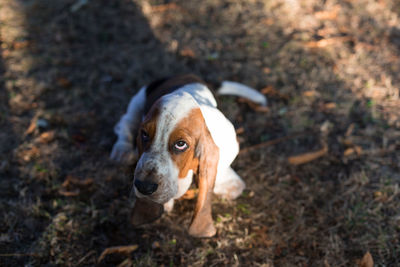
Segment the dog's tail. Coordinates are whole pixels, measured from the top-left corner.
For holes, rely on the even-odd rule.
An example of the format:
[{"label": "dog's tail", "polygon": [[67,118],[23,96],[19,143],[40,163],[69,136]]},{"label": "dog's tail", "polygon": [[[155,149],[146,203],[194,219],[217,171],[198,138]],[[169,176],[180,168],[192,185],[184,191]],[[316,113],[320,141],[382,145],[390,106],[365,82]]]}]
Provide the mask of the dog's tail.
[{"label": "dog's tail", "polygon": [[218,96],[219,95],[232,95],[242,97],[254,102],[263,106],[267,106],[267,98],[262,94],[256,90],[245,85],[240,83],[229,81],[224,81],[221,86],[217,91]]}]

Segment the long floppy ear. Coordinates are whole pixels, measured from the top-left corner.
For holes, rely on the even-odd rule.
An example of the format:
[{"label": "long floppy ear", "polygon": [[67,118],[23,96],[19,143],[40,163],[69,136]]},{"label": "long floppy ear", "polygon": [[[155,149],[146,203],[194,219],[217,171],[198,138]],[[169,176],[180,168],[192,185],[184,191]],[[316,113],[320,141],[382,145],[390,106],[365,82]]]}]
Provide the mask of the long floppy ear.
[{"label": "long floppy ear", "polygon": [[204,133],[201,137],[197,145],[196,152],[199,158],[199,164],[197,176],[197,182],[199,190],[197,201],[192,221],[189,230],[189,234],[196,237],[210,237],[215,236],[216,230],[213,224],[211,205],[214,185],[216,177],[219,158],[219,149],[215,144],[207,128],[205,127]]}]

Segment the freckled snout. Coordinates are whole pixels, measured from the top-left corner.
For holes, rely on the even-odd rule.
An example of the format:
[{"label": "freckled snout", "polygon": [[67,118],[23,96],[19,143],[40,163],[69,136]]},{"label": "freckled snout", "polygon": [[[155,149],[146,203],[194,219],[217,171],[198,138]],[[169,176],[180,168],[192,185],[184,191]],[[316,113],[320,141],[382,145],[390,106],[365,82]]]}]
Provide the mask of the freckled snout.
[{"label": "freckled snout", "polygon": [[141,181],[138,179],[136,179],[134,183],[135,185],[135,186],[140,193],[144,195],[150,195],[156,191],[158,187],[158,184],[149,182],[147,181]]}]

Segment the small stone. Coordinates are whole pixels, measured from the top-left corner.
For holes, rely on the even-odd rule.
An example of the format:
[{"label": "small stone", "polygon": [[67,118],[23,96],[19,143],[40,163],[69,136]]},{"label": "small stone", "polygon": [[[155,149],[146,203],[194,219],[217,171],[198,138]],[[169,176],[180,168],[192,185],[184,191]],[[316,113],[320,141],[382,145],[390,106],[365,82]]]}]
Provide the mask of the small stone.
[{"label": "small stone", "polygon": [[43,118],[39,119],[38,119],[36,123],[37,128],[41,129],[45,129],[49,127],[49,124],[47,120],[45,119],[41,119]]}]

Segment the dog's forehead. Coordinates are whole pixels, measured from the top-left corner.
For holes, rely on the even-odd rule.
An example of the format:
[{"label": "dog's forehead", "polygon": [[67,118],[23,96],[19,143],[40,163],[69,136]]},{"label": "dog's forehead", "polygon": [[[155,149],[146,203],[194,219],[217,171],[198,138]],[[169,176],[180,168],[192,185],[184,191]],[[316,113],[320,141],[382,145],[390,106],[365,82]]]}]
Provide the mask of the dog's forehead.
[{"label": "dog's forehead", "polygon": [[192,110],[198,108],[198,104],[191,95],[185,92],[179,92],[163,96],[155,105],[158,111],[157,116],[155,139],[153,145],[156,146],[163,147],[167,144],[169,137],[171,133],[177,126],[180,122],[190,114]]}]

